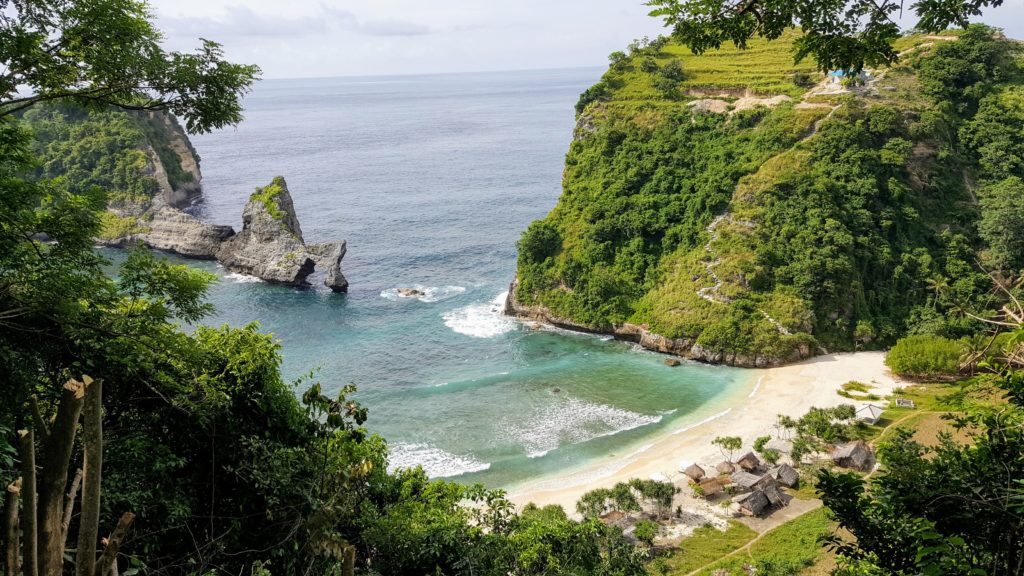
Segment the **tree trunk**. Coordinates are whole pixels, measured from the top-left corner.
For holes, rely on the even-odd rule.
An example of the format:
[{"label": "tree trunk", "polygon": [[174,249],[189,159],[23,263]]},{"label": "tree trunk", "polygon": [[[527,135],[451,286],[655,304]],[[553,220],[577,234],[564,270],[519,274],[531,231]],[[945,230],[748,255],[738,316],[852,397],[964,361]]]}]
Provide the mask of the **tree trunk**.
[{"label": "tree trunk", "polygon": [[48,436],[48,427],[45,420],[42,416],[42,414],[37,397],[34,395],[30,397],[30,404],[36,436],[40,445],[44,445]]},{"label": "tree trunk", "polygon": [[354,572],[356,556],[356,550],[355,546],[347,546],[344,551],[343,576],[354,576]]},{"label": "tree trunk", "polygon": [[83,442],[84,446],[84,468],[81,511],[76,558],[76,576],[94,576],[99,525],[101,488],[102,450],[102,380],[96,380],[87,388],[83,412],[84,420]]},{"label": "tree trunk", "polygon": [[128,531],[136,516],[130,512],[126,512],[121,517],[114,531],[108,539],[106,546],[98,562],[96,576],[106,576],[111,570],[116,563],[120,545]]},{"label": "tree trunk", "polygon": [[83,474],[83,469],[78,469],[72,482],[71,486],[65,498],[65,504],[62,522],[62,540],[66,545],[70,523],[73,516],[74,506],[82,480]]},{"label": "tree trunk", "polygon": [[23,501],[24,533],[24,550],[22,562],[25,576],[39,576],[39,556],[38,535],[37,492],[35,450],[34,436],[31,430],[24,430],[19,432],[19,443],[24,495]]},{"label": "tree trunk", "polygon": [[64,495],[68,480],[68,470],[78,423],[87,387],[92,383],[92,379],[86,376],[83,382],[71,379],[65,384],[43,456],[42,481],[40,485],[38,518],[39,530],[39,566],[44,576],[60,576],[62,572],[64,546],[62,525],[64,504]]},{"label": "tree trunk", "polygon": [[5,507],[5,531],[7,548],[6,553],[6,568],[8,576],[16,576],[20,573],[19,510],[19,504],[22,480],[20,478],[6,488]]}]

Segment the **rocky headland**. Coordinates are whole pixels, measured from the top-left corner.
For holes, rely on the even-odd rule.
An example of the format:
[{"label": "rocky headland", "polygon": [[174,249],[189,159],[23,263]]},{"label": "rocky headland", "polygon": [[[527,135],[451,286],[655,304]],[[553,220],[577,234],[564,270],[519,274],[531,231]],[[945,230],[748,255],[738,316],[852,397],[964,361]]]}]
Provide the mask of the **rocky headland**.
[{"label": "rocky headland", "polygon": [[318,269],[325,271],[324,284],[335,292],[347,292],[348,283],[341,271],[341,262],[346,252],[345,240],[306,245],[288,187],[283,177],[275,177],[271,183],[254,191],[243,209],[243,229],[237,232],[230,226],[206,223],[184,210],[201,196],[200,159],[179,124],[169,115],[149,120],[162,123],[161,145],[173,155],[169,159],[180,165],[171,170],[188,175],[173,182],[168,178],[167,158],[162,158],[151,144],[142,147],[148,161],[144,172],[157,182],[157,191],[146,201],[112,203],[109,207],[110,218],[114,223],[96,243],[114,247],[127,247],[141,243],[151,248],[199,259],[215,259],[232,271],[257,277],[268,282],[294,286],[308,285],[308,277]]}]

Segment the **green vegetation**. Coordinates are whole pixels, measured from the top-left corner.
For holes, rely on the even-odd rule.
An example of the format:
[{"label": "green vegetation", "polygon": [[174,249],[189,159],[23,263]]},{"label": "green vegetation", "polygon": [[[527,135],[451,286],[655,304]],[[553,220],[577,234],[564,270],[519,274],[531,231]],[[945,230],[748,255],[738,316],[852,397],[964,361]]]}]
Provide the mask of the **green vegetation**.
[{"label": "green vegetation", "polygon": [[251,195],[250,199],[258,201],[262,204],[274,220],[282,221],[285,216],[278,203],[278,197],[282,191],[285,183],[282,177],[276,176],[269,185],[259,188]]},{"label": "green vegetation", "polygon": [[729,436],[725,437],[717,437],[712,440],[712,444],[718,447],[723,456],[727,461],[732,462],[735,452],[742,448],[742,440],[740,437]]},{"label": "green vegetation", "polygon": [[718,574],[719,569],[732,576],[741,576],[748,573],[743,568],[746,564],[755,567],[759,576],[791,576],[812,565],[825,553],[819,542],[819,538],[829,532],[832,523],[827,512],[822,508],[807,513],[768,532],[749,548],[748,554],[739,554],[715,563],[700,573],[707,575]]},{"label": "green vegetation", "polygon": [[[811,55],[821,70],[848,70],[859,71],[864,68],[890,64],[898,60],[901,31],[899,21],[904,15],[904,2],[897,0],[844,0],[840,2],[824,3],[813,0],[797,0],[780,5],[766,0],[648,0],[647,5],[655,8],[650,15],[662,18],[675,37],[699,54],[729,42],[739,47],[750,45],[759,38],[775,39],[797,27],[803,33],[793,47],[792,56],[797,62]],[[906,8],[915,12],[919,20],[914,29],[935,34],[952,25],[964,27],[986,7],[1001,5],[1001,0],[953,0],[944,2],[918,2]]]},{"label": "green vegetation", "polygon": [[935,378],[955,376],[959,373],[961,361],[967,350],[963,343],[936,336],[922,336],[912,336],[899,340],[886,356],[886,365],[898,375],[920,378]]},{"label": "green vegetation", "polygon": [[740,522],[734,520],[730,522],[727,530],[722,531],[710,526],[699,527],[689,536],[682,540],[678,549],[667,558],[665,563],[671,574],[683,575],[705,566],[745,545],[757,536],[756,532]]},{"label": "green vegetation", "polygon": [[[641,44],[622,57],[580,102],[581,124],[566,160],[563,196],[547,218],[528,227],[520,242],[517,299],[592,329],[606,331],[628,322],[669,338],[684,338],[701,346],[709,359],[750,364],[758,357],[784,361],[825,349],[885,348],[909,333],[955,338],[973,335],[982,325],[962,309],[985,310],[991,303],[992,281],[978,263],[1012,274],[1016,270],[1024,228],[1016,196],[1024,167],[1013,159],[1024,154],[1018,45],[973,26],[951,42],[909,37],[901,43],[920,48],[878,82],[894,89],[828,99],[819,108],[787,105],[726,113],[699,112],[691,109],[685,91],[699,85],[721,91],[733,83],[798,96],[803,90],[781,64],[793,41],[792,33],[766,45],[779,52],[725,49],[687,56],[673,42]],[[669,87],[668,62],[679,62],[685,78]],[[728,68],[719,61],[747,63]]]},{"label": "green vegetation", "polygon": [[140,224],[138,218],[118,216],[111,212],[106,211],[99,214],[100,228],[97,237],[106,240],[112,240],[127,237],[132,235],[145,233],[151,230],[147,227]]}]

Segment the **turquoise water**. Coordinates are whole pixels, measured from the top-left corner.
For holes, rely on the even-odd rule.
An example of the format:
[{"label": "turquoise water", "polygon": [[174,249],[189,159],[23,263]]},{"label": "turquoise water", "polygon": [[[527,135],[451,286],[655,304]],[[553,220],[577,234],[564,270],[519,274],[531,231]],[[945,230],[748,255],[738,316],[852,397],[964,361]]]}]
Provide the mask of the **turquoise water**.
[{"label": "turquoise water", "polygon": [[[711,413],[749,384],[747,371],[689,364],[674,369],[664,365],[663,357],[598,337],[532,329],[500,315],[501,301],[515,270],[515,241],[531,220],[545,216],[558,199],[563,161],[574,126],[573,106],[580,92],[599,78],[601,69],[575,69],[558,71],[262,82],[246,101],[246,119],[238,128],[193,138],[202,160],[204,198],[194,211],[204,219],[239,226],[242,207],[251,190],[279,174],[287,178],[307,242],[344,238],[350,243],[343,269],[351,284],[349,295],[273,286],[225,272],[213,263],[190,263],[219,273],[210,297],[218,310],[207,323],[240,325],[255,320],[282,341],[285,376],[295,378],[315,367],[327,390],[355,382],[359,400],[370,409],[369,427],[390,439],[393,465],[423,464],[430,474],[504,487],[635,447],[656,432]],[[397,287],[419,287],[429,294],[424,300],[398,298]]]}]

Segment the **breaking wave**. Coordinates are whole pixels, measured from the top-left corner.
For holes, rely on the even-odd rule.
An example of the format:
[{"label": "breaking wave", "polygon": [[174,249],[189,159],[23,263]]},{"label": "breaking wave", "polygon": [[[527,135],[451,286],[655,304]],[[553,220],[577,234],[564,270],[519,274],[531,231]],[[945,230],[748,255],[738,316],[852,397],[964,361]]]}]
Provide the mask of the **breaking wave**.
[{"label": "breaking wave", "polygon": [[422,467],[429,477],[434,478],[457,476],[468,473],[483,471],[490,468],[490,463],[483,462],[468,455],[462,456],[456,455],[427,444],[398,442],[390,445],[389,456],[389,472],[399,468],[411,468],[418,465]]}]

